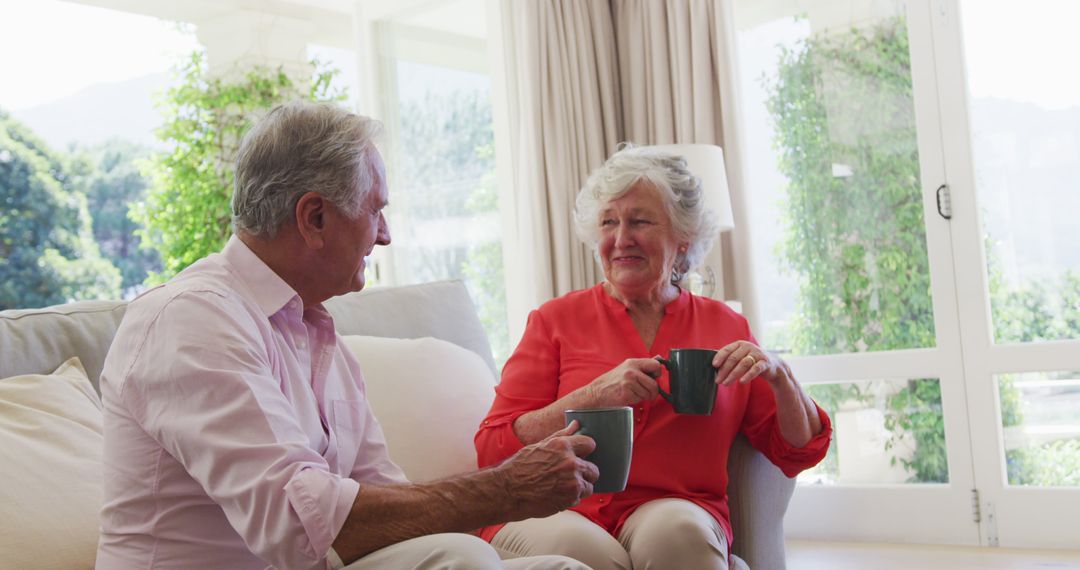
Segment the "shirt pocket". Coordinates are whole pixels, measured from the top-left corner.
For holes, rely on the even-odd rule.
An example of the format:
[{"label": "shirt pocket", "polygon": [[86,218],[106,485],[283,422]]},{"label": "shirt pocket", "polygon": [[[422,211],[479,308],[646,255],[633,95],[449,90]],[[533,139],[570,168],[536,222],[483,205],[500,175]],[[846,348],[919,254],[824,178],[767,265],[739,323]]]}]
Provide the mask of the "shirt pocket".
[{"label": "shirt pocket", "polygon": [[332,422],[333,438],[336,444],[337,458],[340,473],[349,474],[355,463],[359,449],[364,437],[365,416],[368,412],[366,402],[362,400],[332,400]]}]

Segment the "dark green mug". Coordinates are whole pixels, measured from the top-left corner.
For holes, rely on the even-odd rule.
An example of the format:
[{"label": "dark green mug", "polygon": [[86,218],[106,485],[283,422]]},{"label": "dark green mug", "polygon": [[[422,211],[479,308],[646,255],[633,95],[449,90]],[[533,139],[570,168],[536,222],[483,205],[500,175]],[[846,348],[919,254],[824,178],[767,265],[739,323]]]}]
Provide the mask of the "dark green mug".
[{"label": "dark green mug", "polygon": [[684,349],[671,349],[667,359],[660,357],[655,358],[669,371],[670,385],[670,394],[660,388],[660,393],[673,407],[676,413],[696,415],[711,415],[717,394],[717,386],[715,380],[718,369],[712,366],[712,361],[716,354],[716,350],[700,349]]},{"label": "dark green mug", "polygon": [[633,432],[633,412],[631,407],[613,407],[590,409],[568,410],[564,412],[566,426],[576,419],[579,423],[578,434],[588,436],[596,442],[596,449],[584,459],[595,464],[599,471],[599,478],[593,485],[593,493],[610,493],[624,490],[627,482],[631,460]]}]

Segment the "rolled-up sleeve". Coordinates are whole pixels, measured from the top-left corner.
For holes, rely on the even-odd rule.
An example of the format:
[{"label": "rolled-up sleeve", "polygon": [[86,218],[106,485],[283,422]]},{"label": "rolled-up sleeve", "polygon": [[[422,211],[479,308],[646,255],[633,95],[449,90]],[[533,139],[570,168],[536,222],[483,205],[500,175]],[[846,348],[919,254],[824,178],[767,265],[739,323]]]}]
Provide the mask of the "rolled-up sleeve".
[{"label": "rolled-up sleeve", "polygon": [[749,400],[742,428],[751,444],[765,455],[789,477],[794,477],[799,473],[817,464],[825,457],[830,444],[832,432],[831,422],[827,414],[815,404],[817,413],[822,425],[822,430],[801,447],[794,447],[783,436],[780,429],[773,391],[763,379],[755,379],[750,384]]},{"label": "rolled-up sleeve", "polygon": [[[143,348],[133,361],[121,388],[121,397],[139,425],[177,461],[219,507],[250,550],[269,564],[279,568],[320,568],[359,490],[358,482],[333,473],[323,456],[315,451],[273,373],[266,327],[257,326],[249,315],[233,310],[213,292],[185,293],[171,300],[149,327]],[[168,359],[154,353],[155,349],[169,349]]]}]

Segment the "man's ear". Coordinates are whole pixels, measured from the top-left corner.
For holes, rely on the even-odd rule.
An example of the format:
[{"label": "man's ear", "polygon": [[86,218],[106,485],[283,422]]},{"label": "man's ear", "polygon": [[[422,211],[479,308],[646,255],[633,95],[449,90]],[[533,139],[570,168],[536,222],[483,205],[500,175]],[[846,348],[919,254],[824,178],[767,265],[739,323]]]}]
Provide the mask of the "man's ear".
[{"label": "man's ear", "polygon": [[307,192],[300,197],[295,206],[294,214],[297,227],[300,235],[308,247],[314,249],[321,249],[325,243],[325,226],[327,209],[329,205],[328,201],[321,195],[315,192]]}]

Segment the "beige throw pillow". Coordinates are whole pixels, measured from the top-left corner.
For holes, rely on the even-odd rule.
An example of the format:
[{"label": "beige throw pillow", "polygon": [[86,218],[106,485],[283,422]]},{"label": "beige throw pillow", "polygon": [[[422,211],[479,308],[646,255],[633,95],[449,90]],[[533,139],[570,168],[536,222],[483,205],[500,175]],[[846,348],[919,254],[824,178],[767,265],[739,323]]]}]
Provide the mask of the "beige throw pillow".
[{"label": "beige throw pillow", "polygon": [[344,336],[342,341],[360,362],[372,410],[383,427],[391,457],[413,482],[424,482],[477,469],[473,436],[493,401],[495,383],[490,367],[475,353],[451,343],[433,338],[402,339],[362,336]]},{"label": "beige throw pillow", "polygon": [[73,570],[94,568],[99,531],[99,512],[102,502],[102,419],[101,404],[78,358],[71,358],[50,375],[25,375],[0,379],[0,567],[41,570],[56,569]]}]

